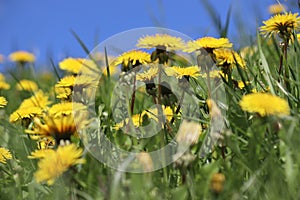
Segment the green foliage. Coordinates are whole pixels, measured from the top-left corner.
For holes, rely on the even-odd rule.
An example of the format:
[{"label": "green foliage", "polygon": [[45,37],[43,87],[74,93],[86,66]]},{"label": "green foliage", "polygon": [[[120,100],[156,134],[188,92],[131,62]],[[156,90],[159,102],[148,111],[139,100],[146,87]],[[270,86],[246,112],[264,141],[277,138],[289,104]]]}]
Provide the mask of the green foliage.
[{"label": "green foliage", "polygon": [[[58,178],[52,186],[35,182],[34,173],[37,169],[37,160],[27,159],[31,152],[37,149],[37,143],[24,133],[24,127],[19,124],[11,124],[8,119],[11,113],[18,108],[23,99],[30,97],[33,93],[15,90],[14,86],[20,78],[21,74],[12,73],[12,78],[8,80],[12,88],[7,91],[1,91],[1,95],[6,97],[9,103],[5,109],[1,108],[0,135],[0,145],[9,149],[14,157],[5,164],[0,163],[0,199],[141,199],[300,199],[300,173],[300,146],[300,116],[299,112],[300,104],[300,65],[299,56],[300,47],[297,40],[290,44],[287,58],[282,61],[286,74],[279,74],[278,70],[280,59],[282,53],[275,38],[267,40],[257,34],[257,45],[251,46],[253,52],[246,54],[247,69],[241,69],[239,65],[233,70],[230,78],[223,77],[219,79],[224,84],[227,103],[221,110],[226,112],[221,120],[224,120],[225,126],[221,131],[223,139],[221,143],[215,144],[212,150],[204,156],[200,154],[201,149],[212,128],[210,122],[211,118],[206,101],[211,95],[206,79],[202,78],[189,80],[193,95],[198,101],[199,113],[196,117],[191,110],[183,118],[196,120],[202,127],[202,133],[197,141],[189,147],[182,157],[164,168],[155,171],[143,173],[130,173],[113,169],[97,160],[89,151],[85,151],[84,156],[86,163],[72,168]],[[104,136],[121,149],[134,152],[151,152],[169,143],[174,143],[174,151],[178,150],[174,139],[182,119],[174,117],[174,123],[163,124],[163,129],[151,138],[141,138],[125,134],[121,129],[115,130],[117,122],[112,118],[113,114],[118,112],[125,115],[125,111],[129,112],[129,106],[122,110],[117,107],[111,107],[113,93],[116,82],[111,78],[112,74],[108,72],[109,76],[101,78],[95,99],[96,115],[97,123],[85,130],[88,137],[93,139],[100,144]],[[284,117],[270,116],[262,117],[257,114],[244,112],[239,105],[242,96],[254,90],[273,93],[287,100],[291,110],[291,115]],[[56,102],[53,87],[58,80],[58,71],[54,71],[47,80],[29,70],[24,75],[28,78],[36,81],[41,89],[49,93],[51,99]],[[149,109],[153,103],[151,94],[146,95],[142,90],[138,90],[135,95],[135,104],[133,115]],[[229,24],[229,13],[224,28],[216,15],[213,19],[221,35],[226,37]],[[218,172],[225,176],[224,182],[220,183],[222,189],[218,192],[212,185],[212,178]],[[149,113],[142,118],[142,126],[155,122]],[[84,50],[88,53],[88,50],[77,34],[72,32]],[[105,146],[100,146],[95,145],[90,148],[98,148],[99,152],[107,150]],[[236,87],[235,82],[242,81],[246,87],[242,88]],[[178,63],[183,65],[188,61],[178,56]],[[214,12],[209,3],[205,1],[209,12]],[[105,51],[105,62],[109,72],[107,53]],[[75,141],[80,144],[85,142],[78,139]],[[176,53],[171,57],[176,61]],[[164,57],[164,63],[169,57]],[[143,130],[138,134],[144,134]],[[151,161],[146,164],[150,165]]]}]

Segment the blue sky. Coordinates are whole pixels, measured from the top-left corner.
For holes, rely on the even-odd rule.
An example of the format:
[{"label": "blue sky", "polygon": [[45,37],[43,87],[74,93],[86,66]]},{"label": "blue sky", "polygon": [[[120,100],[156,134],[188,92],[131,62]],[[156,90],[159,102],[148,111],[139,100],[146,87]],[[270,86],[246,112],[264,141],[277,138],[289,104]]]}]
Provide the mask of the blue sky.
[{"label": "blue sky", "polygon": [[[28,0],[24,1],[20,0],[0,0],[0,54],[7,56],[10,52],[21,49],[30,51],[36,54],[39,62],[46,62],[48,57],[52,58],[56,61],[60,60],[67,56],[84,57],[85,53],[75,39],[70,30],[74,30],[91,50],[97,42],[100,42],[118,33],[134,28],[158,26],[175,30],[183,33],[195,39],[207,35],[218,37],[218,34],[212,23],[211,19],[201,0],[190,0],[186,1],[172,0],[107,0],[105,1],[97,0]],[[267,10],[267,6],[277,1],[273,0],[259,0],[255,1],[241,0],[208,0],[218,12],[218,14],[224,23],[229,6],[232,5],[232,13],[231,22],[229,28],[229,38],[234,42],[236,47],[242,42],[237,24],[240,19],[248,24],[245,29],[247,34],[255,34],[255,29],[257,25],[261,25],[261,20],[269,17]]]}]

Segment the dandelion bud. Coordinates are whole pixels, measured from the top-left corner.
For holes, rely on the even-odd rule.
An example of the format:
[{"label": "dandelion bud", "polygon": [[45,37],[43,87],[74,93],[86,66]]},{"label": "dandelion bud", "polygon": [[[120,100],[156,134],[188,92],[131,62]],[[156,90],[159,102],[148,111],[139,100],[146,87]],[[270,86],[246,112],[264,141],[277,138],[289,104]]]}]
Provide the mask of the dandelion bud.
[{"label": "dandelion bud", "polygon": [[210,185],[211,191],[217,194],[220,194],[223,190],[225,179],[225,178],[224,174],[220,173],[215,173],[211,178]]}]

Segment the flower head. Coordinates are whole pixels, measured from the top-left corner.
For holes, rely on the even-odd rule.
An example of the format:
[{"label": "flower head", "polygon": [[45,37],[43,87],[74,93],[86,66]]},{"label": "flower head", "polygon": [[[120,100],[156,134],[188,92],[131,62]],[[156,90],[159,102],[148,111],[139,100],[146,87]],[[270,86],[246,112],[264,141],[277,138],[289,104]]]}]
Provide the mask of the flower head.
[{"label": "flower head", "polygon": [[87,108],[84,104],[75,102],[62,102],[64,103],[60,103],[56,104],[49,108],[48,113],[50,115],[56,117],[70,115],[74,112],[80,111],[82,110],[86,110]]},{"label": "flower head", "polygon": [[288,103],[283,99],[277,96],[271,95],[273,94],[263,93],[251,93],[253,94],[248,94],[242,97],[242,98],[239,104],[244,111],[253,112],[257,113],[262,116],[275,115],[289,115],[290,113],[290,109]]},{"label": "flower head", "polygon": [[[26,132],[27,133],[35,135],[44,136],[48,137],[49,136],[54,137],[58,145],[61,139],[62,140],[70,140],[72,135],[73,136],[77,136],[77,130],[82,128],[88,124],[87,117],[87,112],[79,112],[74,115],[65,115],[57,116],[55,117],[48,114],[41,120],[40,118],[36,117],[34,119],[34,124],[32,128],[31,129],[27,129]],[[76,118],[76,122],[78,123],[75,123],[75,117]]]},{"label": "flower head", "polygon": [[158,67],[152,67],[146,71],[137,74],[136,79],[139,81],[149,81],[153,79],[157,76],[158,72]]},{"label": "flower head", "polygon": [[226,178],[225,180],[225,175],[221,173],[216,173],[212,175],[210,182],[210,188],[214,193],[218,194],[222,192],[224,187],[224,185]]},{"label": "flower head", "polygon": [[133,67],[139,65],[147,64],[151,62],[150,54],[146,52],[139,50],[133,50],[131,51],[126,52],[119,56],[113,61],[112,65],[115,66],[122,64],[122,65],[124,68],[128,68],[130,63]]},{"label": "flower head", "polygon": [[278,14],[265,21],[263,21],[264,25],[260,27],[260,30],[262,34],[269,36],[276,34],[277,34],[283,39],[290,39],[290,38],[292,35],[293,31],[299,29],[300,18],[298,17],[298,13],[293,14],[291,13],[288,13],[284,14]]},{"label": "flower head", "polygon": [[38,88],[37,84],[33,81],[25,79],[21,80],[17,83],[16,88],[18,90],[31,91],[29,92],[36,91],[38,90]]},{"label": "flower head", "polygon": [[176,137],[176,141],[184,145],[191,145],[197,143],[200,135],[201,135],[202,131],[202,127],[200,123],[195,122],[191,121],[183,120],[179,128],[178,133]]},{"label": "flower head", "polygon": [[2,82],[0,79],[0,90],[6,90],[10,89],[10,85],[3,80]]},{"label": "flower head", "polygon": [[10,152],[6,148],[0,147],[0,163],[1,163],[5,164],[7,160],[12,159],[12,156]]},{"label": "flower head", "polygon": [[60,69],[76,74],[77,74],[81,71],[83,71],[83,68],[89,68],[87,69],[93,68],[91,69],[96,69],[97,67],[94,61],[82,58],[73,58],[69,57],[61,61],[59,64]]},{"label": "flower head", "polygon": [[21,120],[26,119],[31,119],[35,116],[43,114],[42,113],[42,109],[39,107],[22,107],[24,108],[20,108],[15,111],[10,115],[9,120],[11,123],[15,123]]},{"label": "flower head", "polygon": [[[135,114],[131,116],[131,121],[134,127],[138,127],[142,125],[143,123],[144,116],[147,115],[149,119],[152,119],[157,122],[158,120],[158,112],[157,108],[152,109],[145,110],[141,113],[139,114]],[[168,105],[167,107],[163,107],[163,113],[165,118],[169,121],[172,119],[173,115],[173,111]],[[123,127],[127,124],[129,123],[129,119],[127,117],[126,119],[116,124],[114,128],[117,130],[121,129]]]},{"label": "flower head", "polygon": [[189,41],[186,45],[184,49],[184,51],[190,53],[199,50],[203,48],[209,52],[210,52],[214,49],[221,48],[228,48],[232,47],[232,42],[231,44],[228,38],[220,38],[208,37],[204,37],[193,41]]},{"label": "flower head", "polygon": [[23,108],[38,107],[44,109],[46,109],[51,102],[50,100],[49,102],[49,96],[46,94],[41,90],[39,90],[31,97],[27,99],[23,100],[19,108]]},{"label": "flower head", "polygon": [[18,51],[14,52],[9,55],[9,59],[14,62],[21,63],[31,63],[35,61],[35,57],[34,54],[31,53],[26,51]]},{"label": "flower head", "polygon": [[49,98],[48,95],[44,94],[43,91],[40,90],[37,92],[31,97],[27,99],[23,100],[23,101],[17,110],[15,111],[11,114],[9,119],[11,123],[14,123],[21,120],[31,119],[35,116],[40,115],[42,114],[43,110],[46,110],[48,106],[51,102],[47,99]]},{"label": "flower head", "polygon": [[37,149],[39,150],[35,150],[33,153],[32,151],[30,156],[27,157],[30,159],[38,159],[48,157],[46,156],[50,154],[55,150],[51,149]]},{"label": "flower head", "polygon": [[46,156],[44,153],[44,157],[38,162],[38,169],[34,175],[35,178],[37,182],[42,182],[47,181],[47,185],[52,185],[58,177],[59,177],[65,172],[72,166],[78,164],[83,164],[86,162],[85,161],[82,157],[83,150],[81,148],[77,148],[75,144],[70,144],[63,146],[59,146],[57,150],[49,150]]},{"label": "flower head", "polygon": [[241,56],[234,51],[233,50],[221,48],[222,49],[215,49],[213,52],[215,56],[217,63],[218,66],[227,67],[233,68],[233,66],[238,64],[241,68],[245,68],[246,66],[245,62]]},{"label": "flower head", "polygon": [[[221,76],[224,77],[224,73],[220,70],[212,70],[210,71],[209,72],[209,77],[212,78],[221,78]],[[207,73],[202,73],[199,75],[203,78],[207,78]]]},{"label": "flower head", "polygon": [[177,66],[173,66],[173,67],[166,68],[165,71],[168,76],[175,76],[177,78],[190,77],[197,78],[200,74],[200,68],[197,66],[181,67]]},{"label": "flower head", "polygon": [[275,14],[279,14],[285,12],[286,8],[285,5],[281,4],[273,4],[269,6],[268,9],[269,13],[275,15]]},{"label": "flower head", "polygon": [[0,108],[2,108],[7,105],[7,100],[4,98],[6,97],[0,96]]},{"label": "flower head", "polygon": [[148,49],[155,48],[160,48],[170,50],[180,50],[184,47],[184,43],[182,39],[179,37],[172,36],[167,34],[158,34],[154,35],[148,35],[139,39],[137,44],[136,46],[140,48],[144,48]]},{"label": "flower head", "polygon": [[56,84],[55,85],[55,91],[57,95],[56,97],[62,99],[69,99],[72,93],[74,88],[76,88],[77,92],[79,89],[80,91],[84,89],[85,88],[93,87],[97,87],[97,76],[83,75],[82,75],[75,76],[67,76],[63,78]]}]

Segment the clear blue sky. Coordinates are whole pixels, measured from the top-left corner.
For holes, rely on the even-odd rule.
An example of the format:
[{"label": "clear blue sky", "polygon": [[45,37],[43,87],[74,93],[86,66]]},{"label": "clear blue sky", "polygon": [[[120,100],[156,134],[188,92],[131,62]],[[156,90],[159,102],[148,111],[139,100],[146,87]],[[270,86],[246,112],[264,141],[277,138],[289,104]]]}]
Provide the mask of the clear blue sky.
[{"label": "clear blue sky", "polygon": [[[0,53],[6,56],[12,51],[21,49],[34,52],[37,56],[39,62],[45,62],[47,57],[50,56],[56,61],[68,56],[85,56],[84,52],[71,33],[71,29],[77,33],[90,49],[92,49],[96,41],[102,41],[113,35],[126,30],[134,28],[154,26],[159,26],[172,29],[183,33],[193,38],[201,37],[205,35],[218,36],[216,29],[212,25],[212,21],[201,0],[189,0],[185,1],[173,0],[106,0],[104,1],[98,0],[0,0]],[[269,17],[267,10],[267,6],[277,1],[273,0],[259,0],[255,1],[245,0],[209,0],[216,10],[224,23],[229,6],[232,5],[232,14],[229,32],[229,38],[238,45],[240,40],[238,28],[237,24],[240,19],[247,23],[246,30],[247,33],[255,34],[255,29],[257,25],[261,25],[261,20]]]}]

